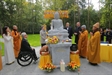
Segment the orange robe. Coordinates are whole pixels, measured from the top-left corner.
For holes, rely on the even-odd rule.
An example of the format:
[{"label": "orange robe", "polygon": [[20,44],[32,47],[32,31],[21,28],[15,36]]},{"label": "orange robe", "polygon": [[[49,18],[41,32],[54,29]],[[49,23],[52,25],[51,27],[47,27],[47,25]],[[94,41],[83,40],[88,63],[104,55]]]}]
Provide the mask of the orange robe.
[{"label": "orange robe", "polygon": [[88,62],[95,63],[100,63],[101,62],[100,59],[100,32],[98,31],[96,32],[95,32],[93,36],[91,36],[89,41],[88,48],[87,59],[90,61]]},{"label": "orange robe", "polygon": [[[19,33],[16,31],[15,33],[12,29],[11,35],[12,33],[14,47],[14,53],[16,58],[17,58],[20,51],[21,43],[21,37]],[[16,32],[16,36],[15,34]]]},{"label": "orange robe", "polygon": [[50,54],[46,54],[48,55],[42,55],[40,56],[40,60],[38,66],[41,70],[47,63],[51,63],[51,58]]},{"label": "orange robe", "polygon": [[85,31],[81,33],[79,38],[78,45],[79,55],[85,57],[87,56],[87,49],[88,37],[88,31],[86,29]]},{"label": "orange robe", "polygon": [[2,57],[0,53],[0,70],[2,70]]},{"label": "orange robe", "polygon": [[79,54],[77,54],[73,53],[75,54],[70,54],[70,61],[75,61],[77,65],[81,66],[79,65],[81,65],[80,62]]}]

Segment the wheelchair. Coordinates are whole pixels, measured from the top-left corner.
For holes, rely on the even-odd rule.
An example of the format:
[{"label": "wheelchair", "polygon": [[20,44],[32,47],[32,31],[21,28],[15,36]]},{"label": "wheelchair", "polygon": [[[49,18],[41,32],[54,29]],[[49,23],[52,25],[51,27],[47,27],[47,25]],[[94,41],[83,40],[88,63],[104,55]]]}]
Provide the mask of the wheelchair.
[{"label": "wheelchair", "polygon": [[21,50],[17,59],[17,62],[19,65],[24,67],[30,65],[34,59],[33,54],[30,52],[22,51]]}]

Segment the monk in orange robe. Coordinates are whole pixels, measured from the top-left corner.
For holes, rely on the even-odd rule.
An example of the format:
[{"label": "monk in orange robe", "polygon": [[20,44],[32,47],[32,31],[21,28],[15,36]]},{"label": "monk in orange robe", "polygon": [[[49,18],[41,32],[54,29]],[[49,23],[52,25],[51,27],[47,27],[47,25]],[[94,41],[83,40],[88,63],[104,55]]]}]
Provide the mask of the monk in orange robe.
[{"label": "monk in orange robe", "polygon": [[82,32],[80,32],[80,35],[78,43],[78,48],[80,57],[85,58],[86,58],[87,54],[87,48],[88,36],[88,31],[86,29],[86,25],[83,25],[81,26]]},{"label": "monk in orange robe", "polygon": [[18,33],[18,29],[16,25],[14,25],[13,28],[12,32],[11,33],[11,34],[13,38],[14,50],[15,58],[17,58],[20,51],[21,41],[21,37],[19,31]]},{"label": "monk in orange robe", "polygon": [[93,25],[93,32],[90,32],[90,38],[88,46],[88,53],[87,58],[90,64],[92,65],[96,65],[101,62],[100,59],[100,36],[99,27],[99,23],[97,23]]}]

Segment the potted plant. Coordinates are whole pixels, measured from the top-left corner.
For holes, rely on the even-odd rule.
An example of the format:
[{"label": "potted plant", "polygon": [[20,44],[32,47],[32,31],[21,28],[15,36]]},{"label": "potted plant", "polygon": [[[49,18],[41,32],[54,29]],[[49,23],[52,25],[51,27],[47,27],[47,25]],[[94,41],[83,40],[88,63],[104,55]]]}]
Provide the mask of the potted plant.
[{"label": "potted plant", "polygon": [[80,65],[77,65],[75,61],[71,61],[68,65],[67,68],[68,70],[73,71],[78,71],[80,67]]},{"label": "potted plant", "polygon": [[48,63],[44,66],[43,65],[43,70],[49,72],[51,72],[57,67],[53,65],[54,64]]}]

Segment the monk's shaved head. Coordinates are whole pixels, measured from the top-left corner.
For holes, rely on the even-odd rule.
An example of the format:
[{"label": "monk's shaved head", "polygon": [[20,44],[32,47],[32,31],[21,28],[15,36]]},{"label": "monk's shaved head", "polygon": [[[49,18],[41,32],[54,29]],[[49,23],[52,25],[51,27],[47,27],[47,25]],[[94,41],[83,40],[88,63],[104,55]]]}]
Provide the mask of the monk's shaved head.
[{"label": "monk's shaved head", "polygon": [[13,29],[17,30],[18,29],[16,25],[13,25]]}]

